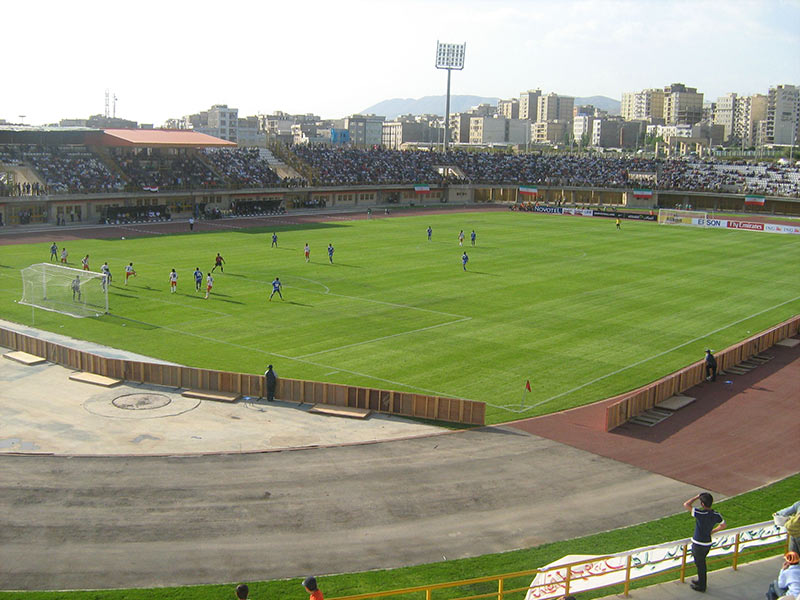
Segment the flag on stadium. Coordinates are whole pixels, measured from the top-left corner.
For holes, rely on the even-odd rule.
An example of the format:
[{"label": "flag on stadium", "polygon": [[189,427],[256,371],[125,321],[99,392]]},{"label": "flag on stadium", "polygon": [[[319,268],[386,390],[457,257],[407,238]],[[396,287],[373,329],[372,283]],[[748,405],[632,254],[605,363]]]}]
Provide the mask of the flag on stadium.
[{"label": "flag on stadium", "polygon": [[531,388],[530,382],[531,381],[527,380],[526,381],[525,387],[528,392],[530,392],[532,391]]},{"label": "flag on stadium", "polygon": [[151,192],[156,193],[159,191],[159,186],[143,186],[143,190]]},{"label": "flag on stadium", "polygon": [[765,196],[749,195],[745,197],[745,205],[749,205],[764,206],[765,202]]},{"label": "flag on stadium", "polygon": [[653,194],[652,190],[644,189],[635,189],[633,192],[634,197],[637,198],[652,198]]},{"label": "flag on stadium", "polygon": [[430,186],[428,185],[415,185],[414,188],[416,193],[429,193],[430,191]]},{"label": "flag on stadium", "polygon": [[538,190],[536,187],[526,186],[520,186],[519,189],[519,193],[526,195],[536,195],[538,194]]}]

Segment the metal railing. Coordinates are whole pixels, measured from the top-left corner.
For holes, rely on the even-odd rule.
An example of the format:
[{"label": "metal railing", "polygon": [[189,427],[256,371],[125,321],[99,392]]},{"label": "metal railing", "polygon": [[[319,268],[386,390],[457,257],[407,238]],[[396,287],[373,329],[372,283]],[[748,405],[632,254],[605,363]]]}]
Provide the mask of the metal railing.
[{"label": "metal railing", "polygon": [[[623,595],[628,596],[633,582],[676,573],[680,582],[684,581],[689,567],[691,538],[632,550],[612,555],[583,557],[579,560],[516,572],[391,590],[336,597],[328,600],[362,600],[405,596],[407,600],[429,600],[481,600],[485,599],[508,600],[538,600],[555,599],[571,593],[621,587]],[[714,543],[707,562],[710,566],[728,561],[735,571],[744,558],[756,554],[777,555],[786,551],[788,544],[788,537],[785,531],[769,521],[723,531],[714,537]],[[476,586],[488,591],[462,595],[457,589]],[[521,586],[512,580],[531,576],[535,579],[530,584]],[[440,592],[435,599],[434,592]]]}]

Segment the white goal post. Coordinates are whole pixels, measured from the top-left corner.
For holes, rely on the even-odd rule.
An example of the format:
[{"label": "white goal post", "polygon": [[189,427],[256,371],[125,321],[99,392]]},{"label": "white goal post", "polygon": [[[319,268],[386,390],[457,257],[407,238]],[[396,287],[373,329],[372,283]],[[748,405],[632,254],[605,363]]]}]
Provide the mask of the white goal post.
[{"label": "white goal post", "polygon": [[98,316],[108,313],[108,284],[104,274],[48,263],[38,263],[22,269],[23,296],[19,303],[76,317]]},{"label": "white goal post", "polygon": [[705,226],[708,217],[708,213],[703,211],[698,211],[671,209],[659,209],[658,220],[658,224],[679,225],[684,225]]}]

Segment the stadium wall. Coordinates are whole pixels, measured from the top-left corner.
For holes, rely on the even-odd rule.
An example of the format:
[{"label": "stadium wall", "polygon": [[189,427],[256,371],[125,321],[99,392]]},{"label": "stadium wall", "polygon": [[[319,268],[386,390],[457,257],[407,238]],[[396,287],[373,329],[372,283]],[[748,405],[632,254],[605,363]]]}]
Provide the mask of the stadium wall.
[{"label": "stadium wall", "polygon": [[[705,377],[704,360],[700,360],[663,378],[624,395],[621,399],[609,405],[606,409],[606,431],[610,431],[638,415],[652,408],[658,403],[684,391],[704,381]],[[784,322],[715,354],[719,371],[723,371],[767,349],[780,341],[800,333],[800,314]]]},{"label": "stadium wall", "polygon": [[105,208],[165,206],[173,218],[186,218],[206,208],[228,211],[232,201],[280,201],[286,209],[331,208],[364,208],[389,204],[410,205],[493,203],[511,203],[529,200],[565,206],[624,206],[648,209],[663,208],[684,208],[690,204],[694,210],[744,212],[766,214],[800,216],[800,198],[767,197],[764,206],[752,207],[744,205],[745,194],[654,190],[648,199],[635,198],[632,189],[614,188],[585,188],[564,186],[539,187],[535,199],[520,194],[518,185],[474,185],[430,186],[430,193],[416,193],[413,185],[390,185],[287,188],[197,190],[149,192],[128,192],[11,197],[0,197],[0,212],[6,225],[20,225],[19,211],[32,211],[31,223],[55,225],[59,214],[81,214],[84,224],[100,223]]},{"label": "stadium wall", "polygon": [[[0,346],[29,353],[69,368],[126,381],[186,389],[197,389],[258,397],[266,397],[265,377],[258,375],[108,358],[72,348],[0,327]],[[275,396],[283,400],[301,403],[320,403],[351,408],[360,408],[393,415],[472,425],[483,425],[485,421],[485,403],[475,401],[321,382],[279,378]]]}]

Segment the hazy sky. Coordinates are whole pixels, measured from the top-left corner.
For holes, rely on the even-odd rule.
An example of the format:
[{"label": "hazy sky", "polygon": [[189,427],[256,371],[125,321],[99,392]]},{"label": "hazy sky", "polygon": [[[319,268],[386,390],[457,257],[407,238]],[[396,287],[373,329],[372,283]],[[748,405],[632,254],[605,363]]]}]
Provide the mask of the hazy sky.
[{"label": "hazy sky", "polygon": [[434,69],[436,41],[466,43],[465,70],[453,73],[451,93],[510,98],[529,88],[577,96],[602,95],[620,99],[621,93],[680,82],[699,89],[708,101],[732,90],[740,94],[765,93],[771,84],[800,84],[800,0],[527,0],[437,0],[241,1],[208,2],[179,0],[116,2],[27,0],[3,3],[1,38],[5,60],[0,89],[0,119],[36,125],[103,113],[106,88],[117,94],[117,116],[160,126],[167,118],[194,113],[218,103],[238,108],[240,116],[277,110],[339,119],[389,98],[417,98],[446,92],[446,72]]}]

